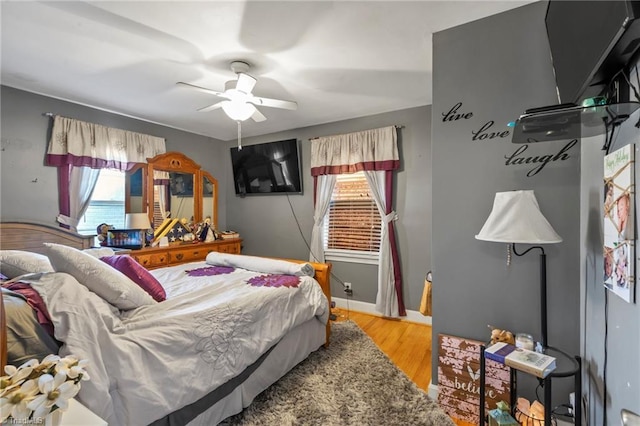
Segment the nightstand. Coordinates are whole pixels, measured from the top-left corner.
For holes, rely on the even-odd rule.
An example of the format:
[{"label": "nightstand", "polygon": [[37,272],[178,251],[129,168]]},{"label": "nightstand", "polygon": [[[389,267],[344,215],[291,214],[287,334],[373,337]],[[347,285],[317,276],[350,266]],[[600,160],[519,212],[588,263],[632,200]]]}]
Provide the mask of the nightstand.
[{"label": "nightstand", "polygon": [[63,413],[62,417],[61,426],[108,426],[107,422],[99,417],[75,399],[71,399],[69,402],[69,408]]}]

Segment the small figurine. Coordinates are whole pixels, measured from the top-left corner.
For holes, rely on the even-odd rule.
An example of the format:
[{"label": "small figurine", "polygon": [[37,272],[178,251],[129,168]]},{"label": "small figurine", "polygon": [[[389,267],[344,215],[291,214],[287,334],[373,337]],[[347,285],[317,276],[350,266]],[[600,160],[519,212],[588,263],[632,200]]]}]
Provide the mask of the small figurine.
[{"label": "small figurine", "polygon": [[99,224],[96,230],[97,232],[97,238],[100,242],[101,247],[102,246],[106,246],[108,241],[109,232],[112,228],[113,230],[113,225],[109,225],[105,223]]},{"label": "small figurine", "polygon": [[496,328],[490,325],[487,326],[492,329],[491,334],[491,344],[494,344],[498,342],[504,342],[515,346],[515,337],[512,332]]}]

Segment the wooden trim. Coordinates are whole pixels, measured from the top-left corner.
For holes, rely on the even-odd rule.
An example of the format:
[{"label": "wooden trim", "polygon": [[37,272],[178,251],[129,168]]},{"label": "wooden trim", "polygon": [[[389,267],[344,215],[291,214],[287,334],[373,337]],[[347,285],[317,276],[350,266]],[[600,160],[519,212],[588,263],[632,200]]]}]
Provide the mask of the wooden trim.
[{"label": "wooden trim", "polygon": [[[319,284],[328,301],[330,310],[331,304],[331,290],[330,281],[332,265],[331,263],[320,263],[294,259],[280,259],[299,264],[308,263],[312,265],[315,271],[315,275],[314,277]],[[331,331],[331,320],[329,319],[326,326],[326,338],[325,347],[329,346]]]},{"label": "wooden trim", "polygon": [[4,375],[4,368],[7,363],[7,327],[6,323],[5,310],[3,301],[4,297],[0,297],[0,349],[0,375]]}]

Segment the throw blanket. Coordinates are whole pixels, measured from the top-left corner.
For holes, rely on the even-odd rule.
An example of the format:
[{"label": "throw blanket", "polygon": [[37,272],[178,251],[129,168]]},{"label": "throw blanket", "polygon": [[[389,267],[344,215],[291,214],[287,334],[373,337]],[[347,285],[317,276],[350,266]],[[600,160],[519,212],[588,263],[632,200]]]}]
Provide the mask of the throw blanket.
[{"label": "throw blanket", "polygon": [[72,354],[91,363],[87,369],[91,380],[82,383],[79,399],[99,416],[116,425],[139,425],[148,424],[195,401],[239,374],[282,338],[289,330],[315,317],[324,323],[328,317],[328,302],[316,281],[309,277],[301,277],[299,287],[257,287],[247,284],[248,280],[261,274],[237,268],[230,274],[198,277],[187,276],[185,272],[192,264],[165,268],[168,275],[180,275],[189,288],[181,287],[179,291],[171,291],[171,287],[161,280],[162,285],[167,285],[169,298],[163,302],[127,311],[119,311],[66,273],[50,273],[30,282],[45,301],[54,325],[56,338],[64,343],[60,351],[61,356]]}]

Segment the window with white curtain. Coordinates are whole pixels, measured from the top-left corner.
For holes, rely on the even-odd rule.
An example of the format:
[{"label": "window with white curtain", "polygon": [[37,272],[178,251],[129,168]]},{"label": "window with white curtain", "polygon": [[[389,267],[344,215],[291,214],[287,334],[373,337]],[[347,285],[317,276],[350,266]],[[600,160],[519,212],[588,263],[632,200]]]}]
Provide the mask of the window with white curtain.
[{"label": "window with white curtain", "polygon": [[98,225],[105,223],[112,225],[117,229],[123,229],[125,216],[125,172],[112,169],[101,169],[99,176],[88,207],[78,224],[77,230],[79,234],[89,235],[96,234]]},{"label": "window with white curtain", "polygon": [[357,173],[337,175],[336,181],[328,211],[324,218],[323,233],[325,256],[326,260],[374,264],[378,264],[382,221],[374,199],[372,198],[369,185],[362,171]]}]

